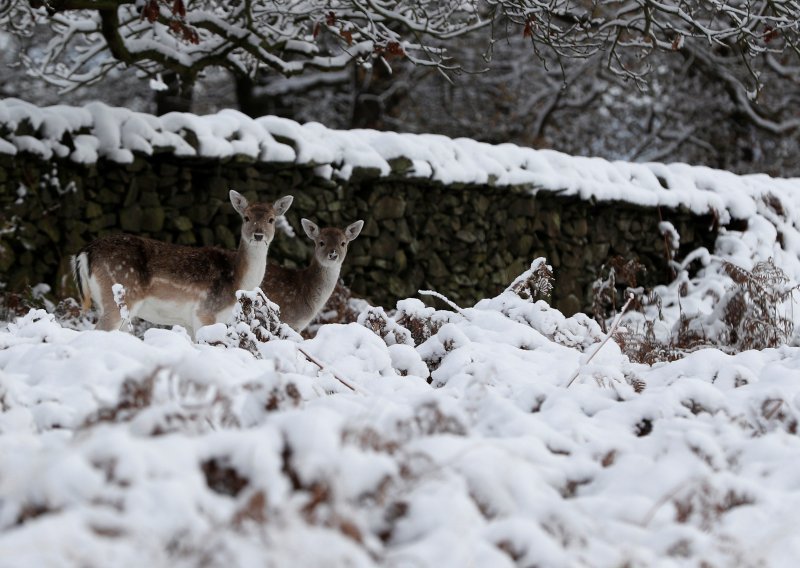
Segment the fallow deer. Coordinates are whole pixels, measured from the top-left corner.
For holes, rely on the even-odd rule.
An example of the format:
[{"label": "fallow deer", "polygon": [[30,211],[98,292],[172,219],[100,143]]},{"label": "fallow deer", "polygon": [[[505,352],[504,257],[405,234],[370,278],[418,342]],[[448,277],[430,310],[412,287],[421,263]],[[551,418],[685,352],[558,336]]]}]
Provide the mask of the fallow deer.
[{"label": "fallow deer", "polygon": [[275,265],[270,265],[261,287],[271,301],[279,305],[281,320],[297,331],[302,331],[312,320],[323,307],[331,295],[336,285],[349,243],[358,236],[364,224],[362,220],[356,221],[343,230],[336,228],[320,228],[308,219],[302,219],[301,223],[306,234],[316,245],[310,265],[304,269],[290,269]]},{"label": "fallow deer", "polygon": [[167,243],[132,235],[118,234],[96,239],[71,259],[73,272],[85,309],[89,308],[93,300],[100,310],[97,330],[119,330],[124,321],[112,290],[115,284],[123,285],[129,318],[138,317],[155,324],[184,326],[192,336],[199,327],[229,320],[236,300],[235,292],[240,289],[250,290],[260,285],[265,273],[269,246],[274,236],[276,218],[287,211],[293,200],[292,196],[284,196],[273,203],[250,203],[238,192],[231,190],[229,194],[232,205],[243,221],[238,251],[211,247],[190,247]]}]

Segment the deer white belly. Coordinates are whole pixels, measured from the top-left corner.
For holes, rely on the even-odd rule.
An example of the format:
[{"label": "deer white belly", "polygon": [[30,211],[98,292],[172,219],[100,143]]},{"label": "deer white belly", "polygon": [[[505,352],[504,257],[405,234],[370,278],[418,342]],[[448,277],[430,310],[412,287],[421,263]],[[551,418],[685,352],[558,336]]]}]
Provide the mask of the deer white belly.
[{"label": "deer white belly", "polygon": [[149,297],[136,304],[131,311],[131,315],[159,325],[180,325],[190,330],[194,329],[197,321],[196,314],[200,303],[195,300],[163,299],[156,297]]}]

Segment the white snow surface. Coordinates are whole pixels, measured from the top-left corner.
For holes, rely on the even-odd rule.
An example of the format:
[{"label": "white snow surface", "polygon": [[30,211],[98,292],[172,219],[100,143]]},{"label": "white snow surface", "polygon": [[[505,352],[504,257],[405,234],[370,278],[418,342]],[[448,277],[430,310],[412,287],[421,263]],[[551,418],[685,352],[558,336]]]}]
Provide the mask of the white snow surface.
[{"label": "white snow surface", "polygon": [[[730,355],[708,348],[679,361],[650,367],[629,362],[612,340],[588,365],[583,362],[603,336],[596,323],[583,316],[566,318],[543,302],[524,301],[510,290],[458,312],[436,311],[411,298],[400,302],[385,339],[360,324],[322,326],[313,340],[275,340],[258,345],[260,359],[239,348],[192,343],[182,330],[149,329],[141,340],[123,332],[78,331],[62,328],[47,311],[31,311],[0,334],[0,566],[419,566],[423,567],[506,566],[590,567],[621,566],[793,566],[800,554],[800,439],[796,433],[800,404],[800,348],[790,347]],[[429,339],[400,332],[400,315],[434,323]],[[299,347],[324,364],[325,371],[307,361]],[[570,388],[565,385],[577,369],[579,377]],[[334,374],[358,387],[350,391]]]}]

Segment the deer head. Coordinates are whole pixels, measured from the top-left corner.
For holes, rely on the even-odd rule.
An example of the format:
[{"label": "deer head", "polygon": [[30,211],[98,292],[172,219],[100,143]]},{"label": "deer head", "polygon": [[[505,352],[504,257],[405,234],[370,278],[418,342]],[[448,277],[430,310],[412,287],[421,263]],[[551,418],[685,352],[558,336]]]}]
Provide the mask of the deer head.
[{"label": "deer head", "polygon": [[246,198],[235,190],[230,190],[230,199],[232,205],[242,219],[241,238],[243,244],[254,245],[263,244],[268,246],[274,238],[275,230],[275,224],[277,217],[284,214],[290,206],[293,200],[293,196],[285,196],[277,200],[271,205],[267,203],[256,203],[250,204]]},{"label": "deer head", "polygon": [[349,242],[355,239],[360,233],[364,224],[363,220],[356,221],[343,230],[336,228],[327,228],[321,229],[308,219],[302,218],[301,223],[306,234],[315,244],[314,258],[316,262],[325,267],[333,267],[341,265],[346,255]]}]

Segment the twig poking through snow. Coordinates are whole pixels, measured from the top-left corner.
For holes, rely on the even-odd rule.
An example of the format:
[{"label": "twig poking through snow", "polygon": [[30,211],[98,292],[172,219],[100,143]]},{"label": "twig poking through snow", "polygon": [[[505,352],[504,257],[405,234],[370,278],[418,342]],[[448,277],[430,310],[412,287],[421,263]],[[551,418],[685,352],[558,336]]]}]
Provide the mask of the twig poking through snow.
[{"label": "twig poking through snow", "polygon": [[309,361],[315,365],[321,370],[330,372],[333,377],[351,390],[355,392],[363,393],[361,388],[357,388],[341,377],[334,371],[325,365],[317,359],[298,346],[297,349]]},{"label": "twig poking through snow", "polygon": [[631,293],[627,301],[615,318],[605,338],[589,357],[586,360],[583,364],[579,366],[567,384],[568,389],[574,381],[575,381],[579,374],[582,366],[587,364],[592,360],[608,341],[619,326],[622,317],[629,307],[635,296]]},{"label": "twig poking through snow", "polygon": [[441,300],[450,306],[455,311],[466,318],[467,316],[462,309],[448,298],[442,294],[438,292],[431,290],[419,290],[417,294],[428,296],[432,296],[437,298]]}]

